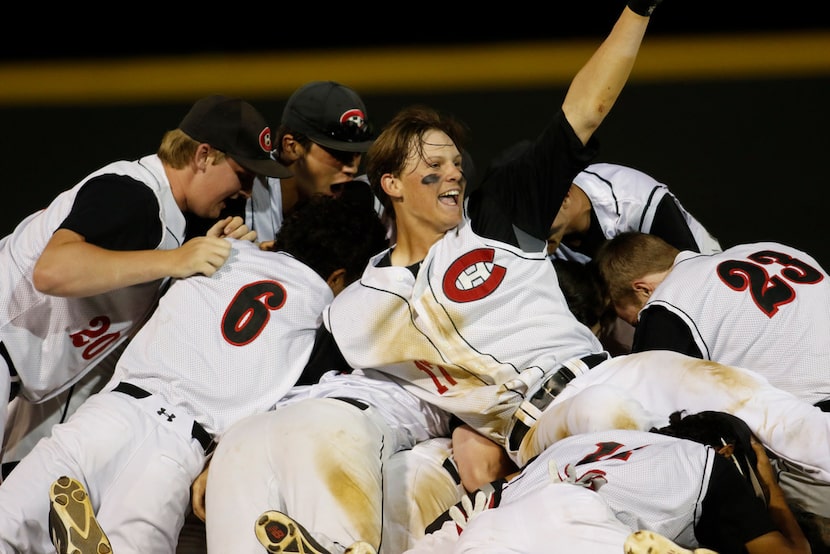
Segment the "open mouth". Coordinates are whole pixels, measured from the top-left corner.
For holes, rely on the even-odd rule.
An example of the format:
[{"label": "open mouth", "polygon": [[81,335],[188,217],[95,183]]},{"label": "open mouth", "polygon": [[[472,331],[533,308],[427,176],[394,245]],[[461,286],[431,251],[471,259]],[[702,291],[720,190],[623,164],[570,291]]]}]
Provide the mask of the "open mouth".
[{"label": "open mouth", "polygon": [[451,206],[457,206],[459,201],[460,195],[460,191],[456,190],[452,190],[454,191],[449,191],[443,194],[439,195],[439,201],[443,204]]}]

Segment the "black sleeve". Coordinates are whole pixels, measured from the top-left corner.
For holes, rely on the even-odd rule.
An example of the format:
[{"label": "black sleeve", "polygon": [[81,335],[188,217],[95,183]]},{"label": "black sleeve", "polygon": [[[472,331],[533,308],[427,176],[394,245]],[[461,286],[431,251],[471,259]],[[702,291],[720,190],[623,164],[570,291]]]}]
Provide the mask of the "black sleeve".
[{"label": "black sleeve", "polygon": [[746,553],[744,544],[763,535],[777,530],[763,501],[755,495],[751,486],[737,470],[730,460],[720,455],[715,455],[711,478],[702,505],[701,516],[695,526],[695,535],[701,546],[717,551],[721,554],[734,553]]},{"label": "black sleeve", "polygon": [[336,370],[344,372],[351,372],[352,368],[347,363],[335,341],[333,336],[322,324],[317,331],[315,341],[310,358],[301,375],[296,384],[301,385],[312,384],[318,382],[323,373],[332,370]]},{"label": "black sleeve", "polygon": [[661,306],[651,306],[640,312],[639,320],[635,328],[631,351],[636,352],[650,350],[670,350],[698,358],[704,358],[694,339],[691,332],[687,325],[675,314]]},{"label": "black sleeve", "polygon": [[518,245],[513,225],[536,238],[546,242],[550,227],[574,178],[591,160],[597,153],[597,140],[593,138],[584,147],[560,109],[550,124],[535,141],[525,141],[515,145],[493,160],[484,174],[478,187],[470,193],[467,206],[467,213],[477,234],[511,244]]},{"label": "black sleeve", "polygon": [[81,187],[76,196],[71,210],[59,227],[74,231],[83,236],[86,242],[111,250],[146,250],[158,248],[162,235],[162,225],[158,200],[152,190],[145,184],[129,176],[110,174],[106,174],[92,178]]},{"label": "black sleeve", "polygon": [[680,250],[700,251],[696,241],[674,197],[667,193],[661,200],[655,211],[655,216],[649,233],[660,237],[672,246]]}]

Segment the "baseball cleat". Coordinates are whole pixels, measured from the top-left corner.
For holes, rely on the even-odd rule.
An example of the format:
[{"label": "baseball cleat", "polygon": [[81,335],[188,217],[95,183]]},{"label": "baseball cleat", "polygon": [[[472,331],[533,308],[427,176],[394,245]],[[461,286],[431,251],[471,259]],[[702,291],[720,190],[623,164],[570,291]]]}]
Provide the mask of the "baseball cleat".
[{"label": "baseball cleat", "polygon": [[717,552],[705,548],[689,549],[684,548],[676,544],[669,539],[655,532],[641,530],[632,533],[628,536],[625,542],[624,549],[625,554],[718,554]]},{"label": "baseball cleat", "polygon": [[[331,554],[328,550],[319,544],[303,526],[284,513],[275,510],[271,510],[263,513],[258,519],[255,526],[256,535],[261,544],[271,553],[312,554]],[[368,543],[359,540],[345,550],[343,554],[376,554],[376,550]]]},{"label": "baseball cleat", "polygon": [[50,491],[50,501],[49,524],[51,540],[58,554],[112,554],[112,549],[108,539],[96,520],[90,500],[82,484],[78,481],[67,476],[63,476],[53,482]]},{"label": "baseball cleat", "polygon": [[258,519],[255,526],[256,535],[261,544],[271,553],[324,554],[330,554],[328,550],[317,543],[304,527],[285,514],[275,510],[270,510],[263,513]]}]

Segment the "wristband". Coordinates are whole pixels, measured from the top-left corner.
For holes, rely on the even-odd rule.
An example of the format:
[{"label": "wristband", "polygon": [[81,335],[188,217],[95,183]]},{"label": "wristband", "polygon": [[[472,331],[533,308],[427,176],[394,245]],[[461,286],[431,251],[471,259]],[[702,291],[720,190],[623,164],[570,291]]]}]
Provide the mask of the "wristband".
[{"label": "wristband", "polygon": [[641,16],[650,17],[653,11],[662,0],[629,0],[627,4],[628,8]]}]

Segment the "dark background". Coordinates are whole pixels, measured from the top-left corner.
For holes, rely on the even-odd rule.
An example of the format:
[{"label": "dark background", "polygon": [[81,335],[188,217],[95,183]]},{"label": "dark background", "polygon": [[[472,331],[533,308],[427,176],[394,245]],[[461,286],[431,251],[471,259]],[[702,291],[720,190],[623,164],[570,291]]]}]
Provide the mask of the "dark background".
[{"label": "dark background", "polygon": [[[367,5],[318,6],[314,13],[305,5],[255,4],[224,4],[213,9],[201,6],[153,8],[150,4],[115,15],[106,10],[86,13],[80,4],[48,6],[38,3],[15,5],[15,16],[6,16],[0,29],[0,60],[80,59],[138,57],[149,55],[276,51],[285,52],[396,45],[439,48],[443,45],[543,40],[606,36],[626,2],[618,0],[573,0],[540,5],[499,3],[495,7],[476,5],[475,9],[453,5],[417,3],[399,4],[394,17],[385,13],[371,18],[365,13]],[[824,1],[784,2],[771,6],[748,0],[701,3],[686,0],[665,0],[656,9],[649,26],[649,36],[705,35],[765,31],[830,29]]]},{"label": "dark background", "polygon": [[[726,245],[772,239],[807,250],[830,269],[830,248],[826,239],[829,179],[824,168],[830,149],[830,64],[827,69],[808,74],[728,78],[703,77],[630,83],[597,133],[601,143],[600,160],[635,166],[669,185],[683,204]],[[267,27],[249,19],[242,39],[239,14],[211,13],[227,32],[200,33],[198,22],[185,18],[174,22],[157,15],[142,29],[42,26],[37,33],[23,33],[24,40],[0,39],[0,63],[34,65],[51,60],[119,59],[245,52],[332,52],[354,47],[414,46],[439,53],[442,45],[604,37],[617,17],[622,3],[597,1],[593,7],[548,8],[554,17],[524,9],[521,14],[486,12],[480,22],[470,13],[463,20],[444,13],[442,6],[409,6],[406,19],[379,25],[371,32],[364,22],[335,21],[341,14],[285,29],[277,22]],[[163,131],[176,125],[192,102],[175,100],[143,103],[130,100],[96,105],[26,104],[0,105],[0,174],[5,178],[6,198],[0,206],[0,235],[10,232],[19,221],[95,169],[117,159],[132,159],[155,151]],[[567,85],[502,87],[483,85],[476,90],[438,90],[408,94],[359,89],[375,125],[382,125],[403,105],[419,102],[453,113],[470,125],[472,141],[468,148],[479,168],[504,147],[538,133],[562,102]],[[648,36],[733,36],[745,33],[829,31],[830,23],[818,14],[818,6],[787,6],[785,10],[758,11],[758,3],[732,2],[722,6],[666,0],[654,14]],[[277,94],[249,98],[272,121],[278,120],[285,98]]]}]

